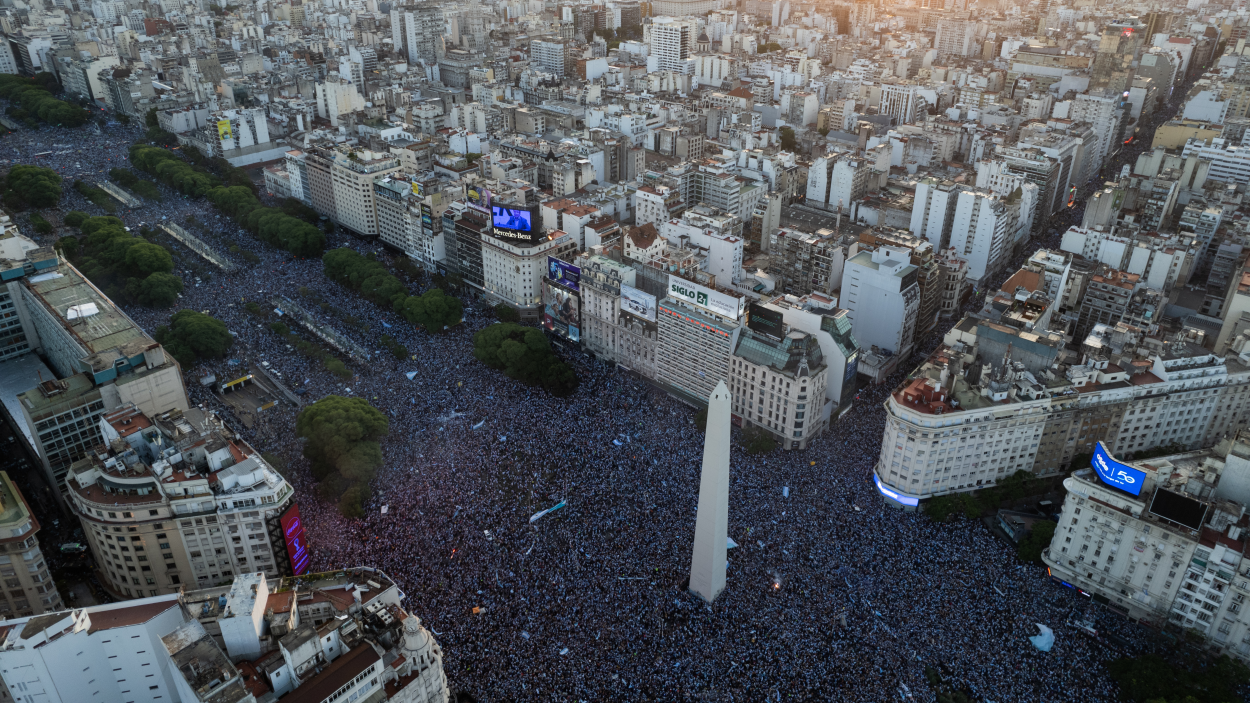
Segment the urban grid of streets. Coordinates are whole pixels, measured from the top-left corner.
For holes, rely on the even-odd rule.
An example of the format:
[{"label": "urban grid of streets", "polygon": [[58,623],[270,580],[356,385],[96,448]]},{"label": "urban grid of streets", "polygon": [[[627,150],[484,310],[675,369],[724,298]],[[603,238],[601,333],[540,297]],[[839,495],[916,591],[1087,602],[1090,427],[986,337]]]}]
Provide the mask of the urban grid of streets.
[{"label": "urban grid of streets", "polygon": [[[291,387],[306,386],[308,401],[329,394],[362,396],[389,415],[391,428],[367,517],[349,521],[318,500],[294,430],[294,408],[279,408],[250,431],[231,421],[256,448],[285,457],[309,533],[316,571],[366,563],[386,570],[408,595],[406,606],[439,636],[451,686],[482,701],[541,700],[933,700],[923,670],[934,666],[955,686],[994,702],[1112,701],[1117,695],[1103,664],[1115,655],[1060,627],[1069,618],[1089,618],[1134,642],[1136,654],[1163,650],[1154,633],[1087,605],[1074,591],[1052,585],[1042,567],[1018,565],[1013,552],[980,525],[962,519],[945,524],[885,507],[869,480],[883,432],[883,400],[903,375],[859,393],[856,408],[806,451],[747,457],[735,448],[731,466],[730,535],[740,546],[730,552],[728,587],[711,608],[686,592],[702,444],[690,409],[623,373],[573,352],[582,383],[575,395],[561,400],[518,384],[473,359],[471,335],[494,320],[481,302],[468,305],[464,324],[439,337],[419,332],[399,317],[326,280],[318,260],[299,260],[259,243],[202,200],[188,200],[163,187],[165,202],[117,213],[130,227],[193,216],[208,226],[199,230],[223,255],[232,243],[261,257],[232,275],[204,275],[212,268],[187,249],[170,244],[188,287],[174,310],[125,309],[150,334],[180,306],[210,312],[237,334],[236,359],[271,362]],[[399,362],[383,351],[345,383],[293,352],[243,305],[280,293],[295,299],[302,285],[372,326],[366,334],[325,316],[341,332],[374,350],[383,331],[407,345],[414,359]],[[76,176],[95,181],[120,165],[140,130],[115,124],[18,132],[0,140],[0,158],[54,167],[67,178],[61,209],[103,214],[68,186]],[[1154,127],[1173,114],[1186,83],[1103,173],[1111,178],[1149,143]],[[1085,198],[1100,179],[1086,186],[1075,206],[1040,226],[1035,248],[1057,246],[1058,233],[1081,220]],[[1037,632],[1034,622],[1054,627],[1059,637],[1051,653],[1037,652],[1025,638]],[[192,401],[230,412],[196,381],[203,368],[186,370]],[[909,371],[938,345],[946,326],[926,339],[904,368]],[[529,515],[562,499],[569,507],[529,525]],[[336,233],[329,244],[371,251],[379,248]],[[1032,252],[1025,250],[1000,273],[996,285]]]}]

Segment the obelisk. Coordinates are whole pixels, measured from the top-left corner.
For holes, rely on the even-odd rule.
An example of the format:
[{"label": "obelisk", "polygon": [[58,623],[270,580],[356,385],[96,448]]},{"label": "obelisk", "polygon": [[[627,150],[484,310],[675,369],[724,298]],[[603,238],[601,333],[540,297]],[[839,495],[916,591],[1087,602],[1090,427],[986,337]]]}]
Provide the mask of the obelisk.
[{"label": "obelisk", "polygon": [[720,381],[709,398],[701,479],[690,578],[690,589],[710,604],[725,589],[727,564],[727,527],[730,443],[730,394],[724,381]]}]

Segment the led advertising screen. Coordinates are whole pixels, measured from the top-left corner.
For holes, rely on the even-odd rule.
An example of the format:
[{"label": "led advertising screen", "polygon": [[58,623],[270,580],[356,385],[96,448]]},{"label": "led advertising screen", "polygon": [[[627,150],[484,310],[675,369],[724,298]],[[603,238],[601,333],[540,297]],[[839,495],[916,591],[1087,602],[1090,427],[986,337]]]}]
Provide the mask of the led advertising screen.
[{"label": "led advertising screen", "polygon": [[874,478],[877,488],[881,494],[890,498],[905,506],[914,507],[919,506],[919,499],[901,494],[891,489],[883,484],[879,477],[874,474]]},{"label": "led advertising screen", "polygon": [[631,286],[623,284],[620,287],[620,310],[629,313],[652,323],[657,323],[657,301],[656,297]]},{"label": "led advertising screen", "polygon": [[579,267],[574,266],[558,259],[548,256],[548,279],[566,288],[576,291],[580,290],[579,284],[581,271]]},{"label": "led advertising screen", "polygon": [[1104,483],[1136,496],[1140,494],[1146,476],[1145,472],[1113,459],[1102,442],[1098,442],[1096,446],[1092,461],[1092,465],[1099,477]]},{"label": "led advertising screen", "polygon": [[280,521],[284,536],[286,547],[294,575],[302,575],[308,572],[310,559],[308,553],[305,533],[297,504],[293,503],[289,509],[281,516]]},{"label": "led advertising screen", "polygon": [[782,338],[784,325],[782,312],[770,309],[762,305],[752,302],[749,306],[748,328],[779,342]]},{"label": "led advertising screen", "polygon": [[544,279],[542,284],[544,309],[543,316],[543,323],[545,328],[570,341],[580,344],[580,302],[576,293]]},{"label": "led advertising screen", "polygon": [[525,232],[532,232],[532,213],[527,210],[509,208],[498,206],[492,206],[492,225],[496,228]]}]

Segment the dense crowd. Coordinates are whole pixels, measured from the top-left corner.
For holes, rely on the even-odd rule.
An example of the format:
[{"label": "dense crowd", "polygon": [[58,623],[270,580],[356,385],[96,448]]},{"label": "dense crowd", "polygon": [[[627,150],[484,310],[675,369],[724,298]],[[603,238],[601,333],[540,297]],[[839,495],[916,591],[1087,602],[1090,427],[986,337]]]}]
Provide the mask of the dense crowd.
[{"label": "dense crowd", "polygon": [[[1013,551],[978,523],[959,520],[944,524],[884,506],[870,479],[883,432],[885,395],[902,377],[860,391],[855,408],[805,451],[747,457],[736,445],[731,462],[729,585],[711,608],[686,591],[703,441],[691,409],[636,378],[574,352],[562,353],[583,379],[575,395],[560,400],[489,370],[472,358],[472,334],[494,320],[480,301],[467,305],[465,323],[443,335],[428,335],[324,278],[319,260],[299,260],[257,242],[204,201],[188,200],[164,188],[166,201],[118,214],[130,225],[190,215],[209,226],[194,230],[225,256],[233,243],[262,257],[231,275],[204,275],[211,267],[183,247],[172,247],[187,285],[178,306],[210,312],[236,333],[235,359],[271,362],[289,386],[307,388],[306,401],[333,394],[365,397],[391,419],[382,468],[364,518],[347,520],[318,498],[294,431],[293,405],[265,414],[251,430],[232,420],[257,448],[286,458],[313,549],[315,570],[363,564],[384,569],[407,594],[406,606],[438,635],[452,687],[484,700],[838,701],[935,700],[924,673],[931,666],[953,687],[994,702],[1112,701],[1116,690],[1102,666],[1113,654],[1063,626],[1066,620],[1088,618],[1131,639],[1142,653],[1155,648],[1153,634],[1090,606],[1079,594],[1051,583],[1042,567],[1018,565]],[[303,285],[370,326],[367,333],[327,313],[322,320],[377,353],[344,382],[297,353],[243,305],[281,293],[296,300]],[[54,144],[75,143],[73,153],[43,157],[47,166],[100,173],[120,163],[138,130],[112,125],[101,130],[18,132],[0,142],[10,159],[25,161]],[[187,370],[191,401],[230,411],[196,380],[204,369]],[[126,311],[150,333],[174,311],[129,307]],[[1028,642],[1037,622],[1054,628],[1058,639],[1048,654]],[[408,347],[411,358],[397,361],[376,339],[385,331]],[[62,208],[100,212],[68,187]],[[941,341],[935,331],[904,367],[909,369]],[[376,252],[379,246],[336,235],[331,243]],[[530,515],[564,500],[567,506],[531,523]],[[1079,206],[1052,224],[1060,229],[1079,216]],[[1056,246],[1053,234],[1038,246]]]}]

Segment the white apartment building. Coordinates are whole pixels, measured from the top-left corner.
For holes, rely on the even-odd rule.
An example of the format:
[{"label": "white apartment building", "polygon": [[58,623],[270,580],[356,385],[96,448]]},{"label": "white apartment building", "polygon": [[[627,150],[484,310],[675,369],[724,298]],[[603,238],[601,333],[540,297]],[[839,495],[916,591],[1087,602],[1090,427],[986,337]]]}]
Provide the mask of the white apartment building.
[{"label": "white apartment building", "polygon": [[1120,148],[1116,141],[1121,138],[1121,127],[1128,111],[1121,106],[1121,97],[1117,94],[1093,94],[1083,93],[1076,96],[1072,103],[1068,118],[1074,121],[1090,122],[1098,139],[1098,145],[1093,156],[1095,167],[1089,172],[1096,173],[1106,162],[1108,157]]},{"label": "white apartment building", "polygon": [[[402,610],[402,592],[384,573],[364,566],[308,576],[309,581],[267,578],[255,572],[229,579],[224,587],[187,591],[0,622],[0,676],[16,701],[47,703],[254,703],[258,698],[313,702],[360,700],[406,703],[447,703],[450,697],[442,662],[442,649],[416,616]],[[244,675],[243,664],[249,664],[255,675]]]},{"label": "white apartment building", "polygon": [[940,57],[967,57],[972,55],[981,47],[975,42],[976,36],[977,23],[972,21],[953,19],[944,19],[937,22],[937,32],[934,42],[934,46]]},{"label": "white apartment building", "polygon": [[552,230],[546,234],[546,238],[531,244],[498,238],[485,233],[481,234],[482,245],[483,287],[486,293],[497,302],[503,302],[517,309],[524,319],[538,319],[542,305],[541,283],[548,270],[547,256],[566,260],[578,247],[571,236],[560,230]]},{"label": "white apartment building", "polygon": [[913,347],[915,326],[920,304],[920,297],[917,268],[910,263],[911,251],[900,247],[881,246],[871,252],[860,252],[847,261],[844,267],[841,303],[848,311],[853,326],[854,336],[862,348],[874,347],[886,353],[906,360]]},{"label": "white apartment building", "polygon": [[[1150,352],[1145,364],[1114,365],[1107,356],[1086,356],[1081,365],[1054,365],[1061,340],[1027,337],[1006,327],[968,317],[948,333],[945,343],[886,402],[887,420],[876,478],[880,490],[892,506],[914,508],[925,498],[991,485],[1020,469],[1041,475],[1057,472],[1100,440],[1117,456],[1173,444],[1188,447],[1207,446],[1246,424],[1250,416],[1250,355],[1215,356],[1199,346],[1183,341],[1166,342],[1162,352]],[[966,373],[979,353],[990,361],[972,377]]]},{"label": "white apartment building", "polygon": [[[1064,481],[1066,495],[1058,526],[1043,559],[1056,583],[1086,591],[1118,613],[1149,626],[1180,633],[1197,633],[1205,646],[1218,653],[1250,661],[1250,563],[1244,514],[1250,493],[1250,437],[1243,431],[1208,450],[1159,457],[1142,462],[1123,462],[1107,456],[1109,482],[1097,467],[1079,470]],[[1122,471],[1136,480],[1131,484],[1117,483],[1116,474]]]},{"label": "white apartment building", "polygon": [[828,382],[829,366],[825,364],[822,349],[815,336],[783,325],[778,339],[750,329],[743,329],[737,339],[730,362],[728,386],[732,396],[732,412],[746,424],[762,428],[775,436],[783,449],[805,449],[809,441],[828,428],[831,406],[826,409],[825,390]]},{"label": "white apartment building", "polygon": [[1235,145],[1222,138],[1213,138],[1209,140],[1189,139],[1183,149],[1182,156],[1187,157],[1194,154],[1211,162],[1207,176],[1209,180],[1241,184],[1250,183],[1250,145]]},{"label": "white apartment building", "polygon": [[378,227],[373,180],[400,171],[399,160],[393,156],[367,150],[351,151],[334,150],[330,172],[336,220],[342,226],[365,236],[378,235]]},{"label": "white apartment building", "polygon": [[909,228],[913,235],[928,240],[936,250],[945,250],[950,248],[951,228],[959,196],[966,186],[950,181],[945,181],[932,177],[926,177],[917,183]]},{"label": "white apartment building", "polygon": [[685,75],[694,74],[694,61],[690,59],[694,48],[694,40],[698,33],[696,20],[690,19],[678,19],[670,17],[657,17],[649,27],[650,56],[655,63],[657,71],[671,71]]},{"label": "white apartment building", "polygon": [[849,213],[852,203],[864,197],[868,188],[868,179],[872,171],[871,163],[865,158],[848,153],[835,156],[826,156],[818,157],[809,169],[806,195],[808,203],[822,203],[828,209],[840,208]]},{"label": "white apartment building", "polygon": [[257,571],[274,576],[292,574],[293,558],[286,551],[280,519],[290,507],[294,490],[249,444],[226,428],[215,415],[196,408],[148,416],[131,406],[104,415],[99,421],[106,452],[88,456],[70,467],[68,500],[78,518],[103,580],[113,592],[133,598],[176,592],[185,587],[207,587],[238,574]]},{"label": "white apartment building", "polygon": [[894,116],[902,124],[913,124],[916,120],[916,116],[923,106],[924,98],[919,94],[920,86],[912,84],[884,84],[880,85],[881,97],[879,114]]},{"label": "white apartment building", "polygon": [[1142,283],[1149,287],[1168,293],[1175,285],[1187,283],[1197,255],[1198,241],[1191,237],[1153,233],[1143,236],[1132,230],[1128,236],[1119,235],[1115,228],[1086,228],[1073,226],[1063,233],[1060,249],[1106,264],[1112,268],[1141,276]]},{"label": "white apartment building", "polygon": [[957,253],[968,261],[968,280],[978,285],[999,270],[1005,262],[1018,227],[1020,200],[1011,203],[996,194],[977,190],[963,190],[959,194],[952,222],[950,245]]}]

